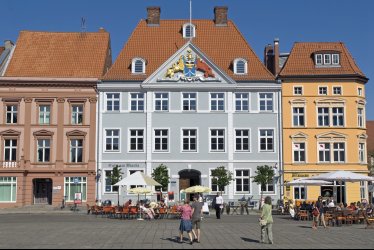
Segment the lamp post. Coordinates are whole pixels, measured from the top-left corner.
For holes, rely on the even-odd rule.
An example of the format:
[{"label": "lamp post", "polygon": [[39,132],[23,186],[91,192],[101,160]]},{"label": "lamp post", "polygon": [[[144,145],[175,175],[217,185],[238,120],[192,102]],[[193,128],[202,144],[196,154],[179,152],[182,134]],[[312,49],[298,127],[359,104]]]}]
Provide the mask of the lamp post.
[{"label": "lamp post", "polygon": [[97,184],[96,189],[96,199],[98,202],[99,198],[99,183],[101,178],[102,170],[100,169],[98,169],[96,175],[95,180],[96,178],[96,186]]}]

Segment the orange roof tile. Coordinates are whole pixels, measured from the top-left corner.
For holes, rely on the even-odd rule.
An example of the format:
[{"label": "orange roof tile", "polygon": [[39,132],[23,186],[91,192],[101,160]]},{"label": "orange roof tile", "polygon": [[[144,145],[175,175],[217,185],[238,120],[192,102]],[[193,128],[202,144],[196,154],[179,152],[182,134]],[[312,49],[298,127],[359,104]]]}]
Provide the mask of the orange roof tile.
[{"label": "orange roof tile", "polygon": [[367,135],[368,135],[367,144],[367,149],[368,153],[373,152],[374,152],[374,121],[366,121]]},{"label": "orange roof tile", "polygon": [[5,75],[7,77],[45,77],[68,78],[99,78],[105,73],[108,54],[108,50],[110,47],[110,37],[108,32],[102,30],[98,32],[87,32],[83,33],[77,32],[72,33],[58,32],[43,32],[21,31],[16,44],[16,48]]},{"label": "orange roof tile", "polygon": [[[111,68],[104,77],[104,80],[126,80],[143,81],[155,71],[189,40],[182,37],[182,26],[189,20],[161,20],[159,26],[147,26],[146,20],[141,20],[122,50]],[[228,26],[216,26],[213,20],[193,20],[192,22],[196,28],[196,36],[192,42],[215,64],[228,75],[235,80],[249,81],[254,80],[274,80],[275,78],[266,68],[261,62],[232,21],[228,21]],[[131,60],[136,57],[140,57],[146,59],[146,75],[133,75],[131,72]],[[245,58],[248,62],[248,74],[239,76],[233,74],[232,64],[235,58]]]},{"label": "orange roof tile", "polygon": [[[366,78],[355,62],[348,50],[342,42],[296,42],[291,50],[290,55],[279,75],[280,77],[297,76],[333,76],[354,75]],[[340,67],[316,67],[314,60],[314,53],[321,51],[336,51],[340,52]]]},{"label": "orange roof tile", "polygon": [[5,49],[5,47],[1,46],[0,47],[0,56]]}]

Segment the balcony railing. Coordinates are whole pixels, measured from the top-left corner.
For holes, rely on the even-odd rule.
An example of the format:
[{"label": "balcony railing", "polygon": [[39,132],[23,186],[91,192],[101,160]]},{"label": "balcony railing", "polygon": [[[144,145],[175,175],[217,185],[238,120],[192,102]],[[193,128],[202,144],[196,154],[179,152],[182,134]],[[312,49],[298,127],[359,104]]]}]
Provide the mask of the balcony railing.
[{"label": "balcony railing", "polygon": [[19,162],[15,161],[4,161],[0,162],[0,168],[19,168],[20,166],[19,167]]}]

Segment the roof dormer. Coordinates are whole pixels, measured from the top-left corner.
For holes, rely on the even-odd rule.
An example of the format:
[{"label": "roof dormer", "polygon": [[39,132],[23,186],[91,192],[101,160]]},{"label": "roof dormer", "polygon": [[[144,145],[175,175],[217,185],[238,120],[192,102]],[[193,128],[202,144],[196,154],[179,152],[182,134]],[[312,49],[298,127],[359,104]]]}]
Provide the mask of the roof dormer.
[{"label": "roof dormer", "polygon": [[313,53],[314,57],[315,66],[318,67],[340,67],[340,56],[341,52],[337,51],[317,51]]},{"label": "roof dormer", "polygon": [[242,58],[236,58],[233,63],[234,67],[234,74],[239,75],[244,75],[248,73],[248,64],[247,60],[246,60]]},{"label": "roof dormer", "polygon": [[134,58],[132,59],[132,63],[131,67],[133,75],[134,74],[145,74],[145,64],[146,64],[144,59],[137,57],[139,58]]},{"label": "roof dormer", "polygon": [[183,25],[183,38],[194,38],[196,36],[196,32],[195,25],[194,25],[190,23],[187,23]]}]

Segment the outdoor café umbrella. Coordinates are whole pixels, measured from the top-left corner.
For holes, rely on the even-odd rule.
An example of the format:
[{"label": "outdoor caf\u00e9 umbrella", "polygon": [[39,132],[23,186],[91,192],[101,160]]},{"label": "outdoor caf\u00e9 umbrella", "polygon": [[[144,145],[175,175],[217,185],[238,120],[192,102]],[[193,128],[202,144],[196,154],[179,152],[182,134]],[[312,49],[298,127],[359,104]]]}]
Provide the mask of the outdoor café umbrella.
[{"label": "outdoor caf\u00e9 umbrella", "polygon": [[374,178],[366,175],[354,173],[354,172],[340,170],[340,171],[329,172],[327,173],[314,176],[308,178],[306,179],[315,180],[316,180],[338,181],[340,184],[340,201],[342,201],[342,182],[351,182],[370,181],[374,181]]},{"label": "outdoor caf\u00e9 umbrella", "polygon": [[116,186],[125,186],[123,185],[130,186],[134,185],[141,186],[162,186],[162,185],[150,177],[146,175],[140,171],[138,171],[126,177],[115,184],[113,185]]},{"label": "outdoor caf\u00e9 umbrella", "polygon": [[212,191],[211,188],[203,186],[197,185],[195,186],[193,186],[188,188],[183,191],[186,193],[207,193]]},{"label": "outdoor caf\u00e9 umbrella", "polygon": [[284,185],[289,186],[304,186],[304,187],[306,191],[306,186],[319,186],[332,184],[332,183],[327,181],[321,180],[311,180],[307,178],[299,178],[301,179],[296,179],[289,182]]}]

